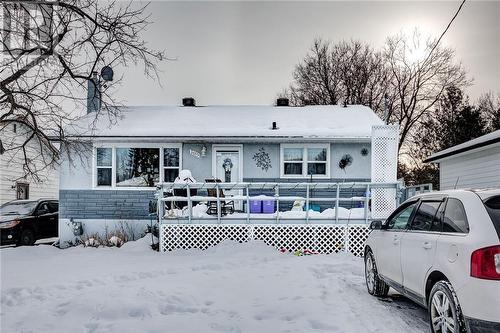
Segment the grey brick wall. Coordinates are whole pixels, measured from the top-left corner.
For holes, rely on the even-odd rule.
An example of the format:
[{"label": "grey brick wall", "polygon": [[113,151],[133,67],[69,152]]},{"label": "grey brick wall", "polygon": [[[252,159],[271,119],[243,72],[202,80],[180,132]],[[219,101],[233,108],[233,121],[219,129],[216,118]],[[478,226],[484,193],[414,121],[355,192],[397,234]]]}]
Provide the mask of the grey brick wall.
[{"label": "grey brick wall", "polygon": [[59,217],[64,218],[95,219],[148,219],[148,210],[149,200],[154,198],[154,191],[132,190],[60,190],[59,195]]}]

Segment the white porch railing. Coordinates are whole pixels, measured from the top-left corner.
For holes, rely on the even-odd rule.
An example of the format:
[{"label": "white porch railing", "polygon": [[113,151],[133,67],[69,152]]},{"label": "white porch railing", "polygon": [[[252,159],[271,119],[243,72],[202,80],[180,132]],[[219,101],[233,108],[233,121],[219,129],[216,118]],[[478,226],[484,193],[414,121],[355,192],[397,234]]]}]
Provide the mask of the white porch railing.
[{"label": "white porch railing", "polygon": [[[368,232],[368,225],[372,215],[381,216],[375,213],[379,207],[371,201],[370,193],[375,190],[378,195],[385,194],[384,206],[379,209],[387,212],[387,202],[394,201],[391,205],[396,206],[399,183],[328,183],[189,183],[185,184],[165,183],[159,185],[157,194],[160,229],[160,251],[168,251],[180,248],[188,249],[193,248],[205,249],[227,239],[243,242],[251,240],[261,240],[272,246],[289,251],[309,250],[321,253],[348,251],[356,255],[361,254]],[[304,210],[301,217],[284,217],[280,211],[280,203],[298,201],[304,201]],[[254,200],[272,200],[275,204],[275,214],[251,214],[250,202]],[[193,215],[193,202],[215,202],[217,207],[217,215],[200,217]],[[364,214],[355,218],[340,216],[339,212],[341,205],[362,203]],[[229,200],[246,203],[246,209],[242,212],[222,216],[222,203]],[[187,207],[181,216],[165,217],[167,202],[186,202]],[[312,214],[310,209],[312,203],[330,204],[334,209],[334,215],[325,217],[320,214]],[[194,188],[198,193],[208,189],[215,189],[216,197],[201,195],[190,195]],[[347,191],[364,193],[364,195],[347,197],[340,195]],[[176,189],[186,190],[186,195],[166,195]],[[220,197],[220,190],[233,193],[238,192],[242,194]],[[331,195],[315,197],[311,194],[318,190]],[[251,195],[260,191],[274,195]],[[297,195],[293,193],[302,193],[305,195]]]}]

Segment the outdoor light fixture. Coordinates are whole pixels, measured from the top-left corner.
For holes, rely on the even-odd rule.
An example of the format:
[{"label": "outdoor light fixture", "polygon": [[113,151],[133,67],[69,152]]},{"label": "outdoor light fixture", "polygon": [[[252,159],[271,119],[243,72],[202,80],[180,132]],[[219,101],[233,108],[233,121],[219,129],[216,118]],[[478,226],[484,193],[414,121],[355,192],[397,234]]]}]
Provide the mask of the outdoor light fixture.
[{"label": "outdoor light fixture", "polygon": [[201,149],[201,155],[202,157],[206,157],[207,152],[207,148],[206,145],[203,145]]}]

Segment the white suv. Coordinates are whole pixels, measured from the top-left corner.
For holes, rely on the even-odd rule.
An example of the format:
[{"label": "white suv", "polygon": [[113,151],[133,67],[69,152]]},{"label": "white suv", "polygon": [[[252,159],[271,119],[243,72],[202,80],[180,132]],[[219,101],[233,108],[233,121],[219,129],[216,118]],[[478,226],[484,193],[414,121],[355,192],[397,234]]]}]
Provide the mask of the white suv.
[{"label": "white suv", "polygon": [[370,227],[372,231],[367,240],[365,248],[365,273],[368,292],[375,296],[387,296],[389,286],[428,309],[431,331],[436,333],[481,332],[500,332],[500,190],[454,190],[452,191],[434,192],[413,197],[402,204],[385,222],[373,221]]}]

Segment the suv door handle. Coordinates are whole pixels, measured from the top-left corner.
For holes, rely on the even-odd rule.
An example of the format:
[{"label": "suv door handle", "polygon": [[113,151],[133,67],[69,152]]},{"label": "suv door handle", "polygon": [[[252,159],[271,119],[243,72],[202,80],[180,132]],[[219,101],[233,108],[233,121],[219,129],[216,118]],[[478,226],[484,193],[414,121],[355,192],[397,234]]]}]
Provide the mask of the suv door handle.
[{"label": "suv door handle", "polygon": [[430,242],[424,242],[422,246],[423,246],[424,249],[431,249],[432,247],[432,243]]},{"label": "suv door handle", "polygon": [[397,245],[399,242],[399,235],[394,235],[393,242],[394,245]]}]

